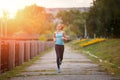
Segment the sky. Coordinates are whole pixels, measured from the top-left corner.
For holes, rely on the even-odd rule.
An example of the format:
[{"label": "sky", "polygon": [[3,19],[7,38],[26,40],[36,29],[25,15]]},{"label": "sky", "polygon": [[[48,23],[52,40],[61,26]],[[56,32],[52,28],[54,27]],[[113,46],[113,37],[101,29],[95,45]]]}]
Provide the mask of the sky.
[{"label": "sky", "polygon": [[93,0],[0,0],[0,17],[4,16],[3,15],[3,12],[4,10],[8,12],[10,16],[15,16],[16,12],[20,9],[22,9],[26,6],[34,4],[38,4],[36,5],[47,8],[64,8],[79,7],[90,7],[92,4]]},{"label": "sky", "polygon": [[61,7],[65,8],[68,7],[66,8],[71,7],[90,7],[93,0],[25,0],[28,1],[30,3],[36,3],[38,5],[48,8],[59,8],[57,7],[61,8]]}]

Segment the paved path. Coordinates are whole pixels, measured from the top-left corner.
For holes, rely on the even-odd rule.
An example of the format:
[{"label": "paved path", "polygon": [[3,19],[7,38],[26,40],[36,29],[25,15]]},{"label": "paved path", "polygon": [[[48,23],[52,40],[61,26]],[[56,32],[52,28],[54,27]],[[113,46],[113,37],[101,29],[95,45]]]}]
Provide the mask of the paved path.
[{"label": "paved path", "polygon": [[9,79],[10,80],[120,80],[120,78],[116,78],[109,75],[96,64],[94,63],[89,59],[82,54],[72,51],[68,46],[65,46],[64,58],[61,68],[62,68],[62,72],[61,73],[57,73],[56,61],[56,57],[54,49],[48,53],[46,54],[38,60],[32,65],[27,68],[20,74],[13,78]]}]

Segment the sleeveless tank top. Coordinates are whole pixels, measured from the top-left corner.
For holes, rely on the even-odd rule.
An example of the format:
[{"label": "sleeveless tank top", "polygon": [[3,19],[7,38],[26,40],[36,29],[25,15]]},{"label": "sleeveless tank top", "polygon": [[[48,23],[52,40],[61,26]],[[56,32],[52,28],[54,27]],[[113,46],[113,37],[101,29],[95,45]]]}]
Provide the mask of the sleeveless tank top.
[{"label": "sleeveless tank top", "polygon": [[62,39],[63,35],[63,32],[58,32],[60,33],[56,32],[56,44],[60,45],[64,45],[64,40]]}]

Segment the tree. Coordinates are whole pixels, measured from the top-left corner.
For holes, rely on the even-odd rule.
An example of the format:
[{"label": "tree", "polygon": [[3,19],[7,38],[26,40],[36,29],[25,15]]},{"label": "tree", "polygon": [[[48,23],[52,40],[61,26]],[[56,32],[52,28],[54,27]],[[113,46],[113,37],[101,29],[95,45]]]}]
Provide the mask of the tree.
[{"label": "tree", "polygon": [[[85,13],[81,12],[78,10],[68,10],[70,11],[66,10],[63,10],[59,12],[56,17],[62,19],[63,23],[63,24],[67,25],[69,29],[65,29],[68,30],[69,34],[73,34],[73,31],[76,35],[77,36],[81,36],[79,35],[83,36],[84,34],[84,21],[86,20],[85,17]],[[83,16],[84,16],[84,17],[83,18]]]},{"label": "tree", "polygon": [[26,6],[25,8],[18,11],[15,17],[15,19],[9,20],[9,32],[11,35],[22,30],[23,31],[24,31],[30,34],[45,34],[49,31],[51,31],[51,33],[53,32],[53,28],[52,28],[54,25],[52,21],[53,17],[52,14],[47,13],[45,8],[43,7],[41,7],[36,5],[32,5],[30,6]]},{"label": "tree", "polygon": [[89,32],[91,32],[91,34],[95,33],[96,35],[100,37],[101,36],[108,37],[112,37],[116,38],[115,37],[117,38],[118,37],[119,39],[120,35],[119,36],[120,32],[120,22],[119,24],[120,20],[120,13],[119,9],[120,7],[119,3],[120,5],[120,0],[114,0],[116,1],[112,0],[96,0],[93,5],[90,9],[88,18],[87,22],[89,26]]}]

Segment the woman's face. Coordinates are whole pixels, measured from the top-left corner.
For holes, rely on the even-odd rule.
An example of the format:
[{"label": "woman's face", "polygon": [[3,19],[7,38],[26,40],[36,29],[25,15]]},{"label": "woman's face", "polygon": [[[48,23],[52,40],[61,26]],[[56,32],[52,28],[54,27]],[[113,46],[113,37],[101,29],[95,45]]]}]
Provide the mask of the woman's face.
[{"label": "woman's face", "polygon": [[61,26],[57,26],[57,30],[62,30],[62,26],[60,25]]}]

